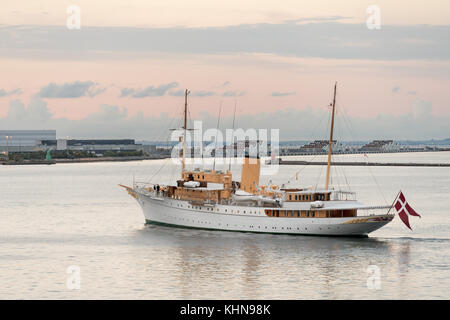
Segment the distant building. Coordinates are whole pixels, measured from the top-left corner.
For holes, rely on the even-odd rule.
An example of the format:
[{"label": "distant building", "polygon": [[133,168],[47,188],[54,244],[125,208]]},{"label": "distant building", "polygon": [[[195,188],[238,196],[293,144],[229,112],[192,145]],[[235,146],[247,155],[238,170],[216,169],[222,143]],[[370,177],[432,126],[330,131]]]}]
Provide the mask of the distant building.
[{"label": "distant building", "polygon": [[[56,130],[0,130],[0,146],[6,146],[7,142],[9,146],[35,146],[39,145],[41,140],[47,140],[56,139]],[[9,137],[8,139],[5,137]]]},{"label": "distant building", "polygon": [[67,139],[57,139],[56,150],[67,150]]},{"label": "distant building", "polygon": [[143,149],[143,146],[140,144],[136,144],[134,139],[85,139],[81,140],[77,139],[55,139],[51,140],[41,140],[41,148],[44,149],[61,150],[84,151],[92,152],[98,154],[102,154],[106,151],[139,151]]},{"label": "distant building", "polygon": [[387,152],[398,151],[400,148],[400,146],[392,140],[375,140],[361,147],[360,151],[375,152]]},{"label": "distant building", "polygon": [[[300,152],[309,153],[324,153],[328,151],[329,140],[316,140],[312,142],[309,142],[311,143],[305,145],[300,148]],[[332,141],[333,145],[333,149],[336,143],[336,139]]]},{"label": "distant building", "polygon": [[0,152],[5,152],[7,148],[9,152],[32,151],[39,151],[39,146],[42,140],[56,140],[56,130],[0,130]]}]

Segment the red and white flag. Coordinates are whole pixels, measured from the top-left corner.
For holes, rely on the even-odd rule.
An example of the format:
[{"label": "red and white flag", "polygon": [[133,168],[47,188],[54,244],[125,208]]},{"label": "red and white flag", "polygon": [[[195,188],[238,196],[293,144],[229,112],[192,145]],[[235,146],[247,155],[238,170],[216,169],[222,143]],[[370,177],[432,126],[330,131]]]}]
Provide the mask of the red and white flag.
[{"label": "red and white flag", "polygon": [[405,197],[401,191],[398,197],[397,196],[397,200],[394,205],[394,206],[400,218],[407,227],[412,230],[409,224],[409,220],[408,215],[421,217],[406,201]]}]

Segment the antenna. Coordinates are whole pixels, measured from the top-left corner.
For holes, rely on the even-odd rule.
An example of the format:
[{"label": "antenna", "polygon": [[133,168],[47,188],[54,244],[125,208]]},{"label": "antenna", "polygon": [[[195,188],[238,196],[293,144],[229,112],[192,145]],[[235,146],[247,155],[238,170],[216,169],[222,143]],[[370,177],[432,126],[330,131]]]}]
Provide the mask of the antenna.
[{"label": "antenna", "polygon": [[[217,150],[217,134],[219,129],[220,121],[222,106],[222,100],[220,103],[219,109],[219,113],[218,118],[216,131],[215,148],[214,150],[216,151]],[[214,156],[213,165],[213,173],[215,170],[215,164],[216,156],[216,152],[215,152]]]},{"label": "antenna", "polygon": [[[234,137],[235,121],[236,111],[237,101],[235,100],[234,114],[233,118],[233,122],[232,127],[233,125],[233,132],[232,130],[233,134],[232,137]],[[232,156],[234,159],[235,154],[234,153],[234,140],[233,138],[232,145],[232,152],[233,152]],[[229,169],[227,170],[231,171],[231,156],[230,158],[229,165]]]},{"label": "antenna", "polygon": [[187,88],[185,91],[185,99],[184,118],[184,123],[183,130],[184,128],[183,147],[183,153],[182,166],[181,175],[183,178],[183,174],[185,170],[185,166],[186,150],[186,140],[187,132],[186,134],[187,128],[187,108],[188,104],[187,102],[187,98],[190,92]]}]

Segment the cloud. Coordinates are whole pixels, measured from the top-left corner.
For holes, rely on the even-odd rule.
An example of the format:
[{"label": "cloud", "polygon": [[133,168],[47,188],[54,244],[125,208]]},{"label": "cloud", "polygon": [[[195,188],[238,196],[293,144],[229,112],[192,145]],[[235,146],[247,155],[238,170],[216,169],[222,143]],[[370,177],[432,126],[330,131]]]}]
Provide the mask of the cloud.
[{"label": "cloud", "polygon": [[[181,124],[181,118],[170,118],[167,114],[163,113],[158,116],[145,116],[141,113],[129,116],[126,108],[113,105],[100,105],[98,111],[80,120],[71,120],[64,118],[56,118],[49,112],[46,102],[38,98],[33,98],[27,107],[19,100],[11,101],[8,114],[5,118],[0,118],[0,127],[4,129],[15,129],[19,128],[36,129],[55,129],[59,137],[70,136],[76,138],[130,138],[148,140],[166,141],[170,135],[170,128],[177,127],[177,123]],[[450,137],[450,115],[433,116],[431,102],[418,99],[411,105],[411,112],[403,115],[381,114],[375,117],[367,118],[347,117],[343,121],[342,114],[338,112],[335,123],[338,140],[403,139],[440,139]],[[301,109],[287,109],[255,114],[241,114],[236,116],[235,127],[246,129],[250,128],[279,129],[280,140],[303,140],[326,139],[326,124],[323,120],[328,118],[328,110],[309,107]],[[217,128],[217,115],[203,112],[195,119],[203,121],[203,128]],[[221,129],[232,128],[233,115],[221,117]],[[350,133],[348,127],[352,128]]]},{"label": "cloud", "polygon": [[322,22],[326,21],[328,22],[333,21],[338,21],[346,19],[350,19],[353,17],[339,16],[335,15],[337,16],[318,17],[304,18],[295,19],[291,20],[286,20],[285,23],[292,23],[296,24],[308,22]]},{"label": "cloud", "polygon": [[173,91],[169,92],[169,95],[178,97],[186,95],[185,94],[185,90],[180,89],[182,90]]},{"label": "cloud", "polygon": [[26,123],[34,122],[39,123],[46,123],[51,120],[53,115],[51,113],[48,109],[46,102],[38,98],[33,97],[30,102],[26,109],[25,106],[20,100],[11,100],[10,105],[6,119],[8,122],[15,123],[17,127],[26,128]]},{"label": "cloud", "polygon": [[295,95],[296,93],[295,91],[289,92],[279,92],[275,91],[274,93],[273,91],[271,95],[274,97],[278,97],[285,96]]},{"label": "cloud", "polygon": [[417,119],[422,119],[429,118],[431,114],[432,110],[432,102],[428,101],[425,101],[421,99],[417,98],[414,102],[412,106],[412,115]]},{"label": "cloud", "polygon": [[222,94],[223,97],[229,97],[244,96],[246,93],[246,91],[238,91],[234,90],[236,91],[227,91]]},{"label": "cloud", "polygon": [[109,123],[117,121],[121,121],[126,120],[127,114],[127,110],[124,106],[121,110],[121,108],[115,105],[101,104],[99,107],[99,111],[90,115],[85,119],[88,121],[100,121],[104,122]]},{"label": "cloud", "polygon": [[105,88],[99,88],[97,83],[90,81],[75,81],[75,82],[59,84],[53,83],[53,82],[42,88],[37,95],[38,97],[45,98],[70,98],[89,97],[93,97],[102,93],[107,89]]},{"label": "cloud", "polygon": [[19,88],[14,89],[9,91],[6,91],[6,90],[2,88],[1,90],[0,88],[0,97],[3,97],[13,95],[20,95],[22,92],[23,91]]},{"label": "cloud", "polygon": [[205,97],[212,96],[216,95],[216,93],[212,91],[207,91],[201,90],[203,91],[197,91],[191,92],[191,94],[190,95],[194,97]]},{"label": "cloud", "polygon": [[68,32],[64,26],[0,26],[0,56],[15,57],[49,58],[79,59],[81,52],[83,58],[97,57],[100,51],[102,60],[109,55],[123,56],[124,52],[137,54],[160,53],[187,54],[222,54],[262,53],[286,56],[327,58],[338,59],[401,60],[450,60],[450,25],[439,26],[423,25],[384,25],[381,31],[368,30],[366,23],[356,24],[336,22],[343,17],[314,18],[314,23],[297,24],[308,20],[302,19],[289,22],[273,24],[264,23],[219,27],[188,28],[182,27],[161,28],[113,27],[84,27],[76,32]]},{"label": "cloud", "polygon": [[[203,90],[199,90],[201,91],[190,91],[190,94],[188,95],[195,97],[207,97],[216,95],[216,92]],[[176,90],[178,91],[173,91],[169,92],[169,95],[178,97],[186,95],[185,94],[185,90]]]},{"label": "cloud", "polygon": [[178,87],[179,84],[176,82],[172,82],[167,84],[162,84],[156,87],[154,86],[149,86],[143,89],[141,89],[125,88],[121,90],[121,97],[130,96],[134,98],[155,97],[160,97],[165,95],[168,90]]}]

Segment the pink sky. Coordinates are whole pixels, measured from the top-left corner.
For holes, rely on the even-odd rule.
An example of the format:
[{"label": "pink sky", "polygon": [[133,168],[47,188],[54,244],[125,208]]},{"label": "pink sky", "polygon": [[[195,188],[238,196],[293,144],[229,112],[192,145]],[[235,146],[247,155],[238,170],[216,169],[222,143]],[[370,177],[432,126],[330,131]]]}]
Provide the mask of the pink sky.
[{"label": "pink sky", "polygon": [[[190,97],[191,115],[196,116],[201,110],[216,114],[221,100],[224,107],[224,115],[233,111],[235,98],[219,96],[226,91],[245,91],[246,95],[236,98],[240,113],[251,113],[266,112],[290,107],[300,109],[310,106],[324,109],[331,99],[333,81],[338,80],[338,103],[342,105],[349,114],[360,117],[371,117],[381,113],[403,114],[410,112],[413,102],[419,97],[424,100],[433,102],[433,114],[450,114],[448,103],[450,96],[450,80],[435,75],[434,71],[442,68],[443,63],[431,63],[416,61],[396,63],[395,73],[391,68],[393,62],[351,61],[337,61],[317,59],[280,59],[276,57],[239,55],[219,57],[186,57],[182,59],[155,59],[87,61],[7,60],[5,64],[4,73],[10,76],[0,78],[0,88],[10,89],[21,88],[24,93],[16,97],[0,97],[0,116],[6,116],[11,98],[18,98],[26,102],[43,87],[50,82],[61,83],[90,80],[98,83],[99,87],[105,87],[106,91],[98,96],[73,99],[45,99],[52,113],[57,117],[66,117],[72,119],[79,119],[98,110],[99,104],[109,104],[127,108],[130,116],[140,110],[146,115],[156,115],[163,111],[173,115],[178,112],[183,103],[183,98],[170,96],[137,98],[119,97],[121,88],[142,88],[147,86],[178,82],[181,86],[173,91],[187,87],[192,91],[212,91],[218,94],[210,97]],[[284,92],[296,92],[292,95],[276,97],[270,96],[273,91]],[[408,70],[413,67],[418,70],[418,74],[410,75]],[[345,63],[354,67],[341,67]],[[398,92],[393,92],[394,87],[399,87]],[[443,64],[449,71],[449,63]],[[230,84],[223,86],[227,80]]]},{"label": "pink sky", "polygon": [[[25,105],[43,88],[52,83],[61,86],[79,81],[94,81],[97,88],[105,88],[104,92],[93,97],[63,98],[42,98],[55,118],[82,119],[98,111],[101,104],[116,105],[127,110],[129,117],[141,112],[146,116],[156,116],[163,113],[179,117],[184,98],[168,94],[188,87],[192,92],[201,91],[215,92],[213,96],[201,97],[190,96],[190,114],[194,118],[204,111],[216,116],[221,102],[224,116],[232,114],[236,99],[239,114],[255,114],[291,108],[302,110],[308,107],[324,110],[331,101],[333,84],[338,80],[338,108],[343,107],[350,116],[356,118],[373,118],[380,114],[405,115],[413,112],[418,101],[429,107],[431,114],[437,117],[450,115],[450,63],[448,34],[450,17],[450,3],[436,0],[422,1],[378,1],[381,11],[382,30],[366,32],[367,7],[373,3],[369,1],[344,0],[340,1],[324,0],[312,3],[308,1],[288,0],[275,4],[268,0],[242,2],[237,0],[218,3],[204,0],[192,0],[188,6],[185,0],[146,1],[142,0],[122,0],[76,1],[82,11],[82,31],[91,26],[107,27],[104,37],[115,41],[115,32],[128,32],[133,49],[128,49],[126,40],[124,47],[116,47],[107,41],[98,48],[92,48],[97,38],[86,32],[80,47],[87,48],[78,51],[60,44],[66,34],[72,36],[81,31],[66,31],[67,7],[73,1],[41,0],[7,2],[2,7],[0,32],[6,37],[5,45],[0,48],[0,62],[2,74],[0,78],[0,119],[6,117],[11,101],[18,99]],[[170,26],[182,26],[174,31],[184,36],[184,31],[196,28],[193,37],[201,37],[203,29],[220,35],[220,28],[237,27],[229,32],[246,33],[256,23],[263,33],[265,25],[276,25],[284,31],[290,24],[315,24],[318,34],[283,34],[267,35],[276,40],[277,36],[286,37],[284,47],[264,51],[264,45],[254,49],[245,45],[248,38],[239,39],[227,54],[221,51],[220,40],[213,38],[192,43],[186,38],[186,51],[171,48],[171,39],[159,43],[161,51],[153,50],[148,38],[154,35]],[[123,88],[141,89],[151,86],[156,87],[174,82],[180,84],[162,96],[141,98],[119,97]],[[396,34],[404,32],[403,28],[407,29],[398,42],[400,52],[409,53],[407,45],[417,44],[418,59],[396,55]],[[320,46],[327,41],[337,44],[336,52]],[[228,91],[245,93],[236,98],[221,96]],[[388,53],[385,58],[370,56],[373,47],[373,52]],[[339,33],[333,35],[335,25],[345,26]],[[217,52],[210,50],[208,40],[217,48]],[[438,28],[435,35],[426,25]],[[147,33],[140,33],[139,27],[146,27]],[[11,94],[20,87],[22,94]],[[311,41],[301,47],[303,40]]]}]

